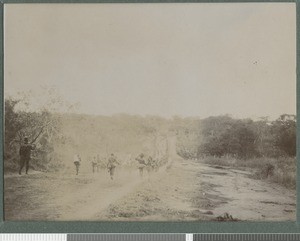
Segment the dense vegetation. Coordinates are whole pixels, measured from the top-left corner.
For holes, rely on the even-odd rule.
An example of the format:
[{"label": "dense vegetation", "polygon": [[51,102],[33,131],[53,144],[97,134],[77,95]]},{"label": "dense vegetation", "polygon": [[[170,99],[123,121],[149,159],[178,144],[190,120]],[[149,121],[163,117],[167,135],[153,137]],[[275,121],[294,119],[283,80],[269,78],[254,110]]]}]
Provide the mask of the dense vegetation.
[{"label": "dense vegetation", "polygon": [[225,165],[255,169],[257,178],[270,178],[275,181],[290,187],[295,187],[296,163],[296,117],[292,115],[281,115],[277,120],[269,121],[267,117],[256,121],[249,119],[234,119],[227,115],[223,116],[211,117],[204,119],[175,117],[171,119],[166,119],[154,116],[141,117],[123,114],[111,116],[97,116],[73,114],[58,114],[45,108],[36,112],[17,108],[23,101],[9,98],[5,100],[5,132],[4,167],[6,172],[15,172],[18,168],[18,150],[23,139],[26,135],[31,142],[35,142],[37,146],[30,165],[35,169],[44,170],[58,170],[64,167],[72,166],[72,159],[75,153],[79,153],[87,163],[94,156],[107,157],[112,151],[124,162],[134,159],[141,151],[147,156],[151,155],[156,158],[165,159],[167,154],[168,145],[167,140],[170,135],[177,135],[177,154],[185,159],[197,159],[212,164]]},{"label": "dense vegetation", "polygon": [[[186,138],[184,139],[194,140],[193,142],[194,146],[187,151],[179,150],[179,154],[184,158],[199,158],[205,156],[213,156],[217,157],[230,156],[241,159],[246,159],[256,157],[295,157],[296,153],[296,120],[294,115],[283,115],[274,121],[268,121],[266,117],[258,121],[254,121],[250,119],[234,119],[228,116],[210,117],[198,122],[198,127],[194,125],[189,125],[189,129],[185,129],[182,133],[180,139]],[[182,146],[186,148],[188,144]]]},{"label": "dense vegetation", "polygon": [[4,167],[6,172],[17,172],[19,163],[19,148],[25,136],[29,137],[29,141],[36,143],[36,148],[32,153],[32,160],[29,165],[34,169],[38,170],[49,171],[73,168],[73,158],[75,154],[80,154],[83,162],[82,168],[90,169],[91,161],[93,157],[98,156],[103,159],[107,158],[113,152],[123,163],[134,160],[137,155],[144,153],[147,157],[151,155],[152,157],[159,158],[162,163],[166,161],[168,126],[168,121],[159,117],[149,116],[145,117],[128,115],[124,114],[111,116],[95,116],[79,114],[60,114],[51,112],[44,109],[36,112],[20,110],[18,106],[22,104],[22,100],[5,99],[5,143],[4,156],[5,162]]},{"label": "dense vegetation", "polygon": [[269,121],[267,117],[257,121],[249,119],[234,119],[228,116],[224,116],[210,117],[193,124],[186,128],[182,128],[181,135],[179,139],[178,154],[187,159],[193,158],[210,164],[250,169],[255,172],[255,177],[262,179],[267,178],[286,187],[295,188],[296,184],[296,117],[292,115],[283,114],[277,120]]},{"label": "dense vegetation", "polygon": [[54,147],[54,143],[59,141],[60,137],[59,133],[60,129],[60,123],[59,116],[51,114],[51,113],[45,110],[38,112],[17,111],[16,107],[20,102],[22,100],[5,99],[5,125],[4,148],[5,171],[14,171],[18,169],[18,160],[19,162],[18,152],[21,144],[25,136],[29,138],[30,142],[35,143],[37,147],[34,153],[31,164],[37,168],[43,168],[45,169],[54,167],[60,165],[55,156]]}]

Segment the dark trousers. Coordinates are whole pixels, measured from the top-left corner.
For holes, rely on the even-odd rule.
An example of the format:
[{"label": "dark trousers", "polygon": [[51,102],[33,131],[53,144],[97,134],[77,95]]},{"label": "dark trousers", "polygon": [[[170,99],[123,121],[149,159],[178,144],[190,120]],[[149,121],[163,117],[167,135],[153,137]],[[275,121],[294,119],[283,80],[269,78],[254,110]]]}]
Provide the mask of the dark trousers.
[{"label": "dark trousers", "polygon": [[76,175],[78,175],[79,171],[79,164],[75,164],[76,168]]},{"label": "dark trousers", "polygon": [[109,170],[110,176],[113,181],[114,171],[115,173],[115,167],[110,167]]},{"label": "dark trousers", "polygon": [[20,160],[20,166],[19,173],[20,175],[25,164],[26,173],[27,175],[29,167],[29,162],[30,158],[25,158],[21,157]]}]

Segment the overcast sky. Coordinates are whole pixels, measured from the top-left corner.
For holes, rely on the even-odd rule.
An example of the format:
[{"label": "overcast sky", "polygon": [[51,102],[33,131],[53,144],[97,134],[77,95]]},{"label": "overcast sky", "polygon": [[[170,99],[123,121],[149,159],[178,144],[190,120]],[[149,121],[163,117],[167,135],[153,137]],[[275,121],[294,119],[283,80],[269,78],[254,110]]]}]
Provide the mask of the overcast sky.
[{"label": "overcast sky", "polygon": [[119,113],[159,115],[169,117],[174,115],[207,117],[212,115],[229,114],[240,118],[266,116],[276,117],[283,113],[296,114],[296,19],[294,3],[220,3],[214,4],[192,3],[179,3],[175,4],[5,4],[5,95],[15,96],[18,91],[32,90],[36,97],[35,104],[41,103],[46,96],[37,94],[43,86],[55,87],[64,99],[72,103],[79,102],[78,113],[109,115]]}]

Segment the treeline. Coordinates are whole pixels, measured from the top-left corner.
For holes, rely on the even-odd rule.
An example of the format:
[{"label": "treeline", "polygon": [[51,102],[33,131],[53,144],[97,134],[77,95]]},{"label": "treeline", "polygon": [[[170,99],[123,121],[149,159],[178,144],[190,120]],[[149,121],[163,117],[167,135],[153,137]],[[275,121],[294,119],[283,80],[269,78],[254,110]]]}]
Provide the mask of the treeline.
[{"label": "treeline", "polygon": [[[189,128],[182,129],[182,136],[189,140],[194,139],[194,145],[181,143],[181,147],[178,150],[178,154],[187,159],[190,158],[200,158],[204,156],[213,156],[217,157],[230,156],[240,159],[247,159],[257,157],[296,157],[296,116],[284,114],[280,116],[277,120],[272,121],[268,121],[268,118],[261,118],[261,120],[255,121],[248,119],[234,119],[227,115],[223,116],[211,117],[202,120],[198,122],[198,128],[195,130],[195,125]],[[190,135],[190,139],[186,137]]]},{"label": "treeline", "polygon": [[146,155],[158,158],[162,160],[166,159],[168,129],[171,121],[155,116],[148,116],[144,117],[140,116],[122,114],[111,116],[96,116],[80,114],[63,113],[59,114],[50,110],[48,106],[45,108],[33,111],[29,108],[26,108],[26,102],[22,99],[5,98],[5,132],[4,155],[4,167],[5,173],[18,171],[19,165],[19,150],[25,136],[29,138],[29,142],[34,142],[36,147],[32,154],[32,159],[29,164],[32,169],[44,171],[67,170],[73,167],[73,158],[75,154],[80,154],[83,160],[82,168],[90,168],[92,157],[99,155],[101,158],[105,158],[113,152],[120,160],[125,162],[133,159],[142,152]]},{"label": "treeline", "polygon": [[175,117],[170,120],[155,116],[135,116],[129,115],[97,116],[70,114],[58,114],[48,109],[52,102],[44,108],[36,111],[24,108],[24,101],[20,99],[5,98],[5,107],[4,171],[14,171],[18,169],[19,155],[19,148],[26,135],[30,142],[35,142],[36,146],[31,163],[32,167],[36,169],[53,170],[72,162],[73,155],[78,152],[86,158],[96,155],[106,156],[113,152],[123,159],[130,159],[142,152],[147,155],[162,157],[166,154],[167,137],[171,135],[177,135],[177,154],[186,159],[199,159],[205,156],[216,157],[232,157],[236,159],[248,159],[260,157],[296,157],[296,117],[292,115],[281,115],[277,120],[269,121],[266,117],[256,121],[249,119],[235,119],[228,116],[217,116],[204,119]]}]

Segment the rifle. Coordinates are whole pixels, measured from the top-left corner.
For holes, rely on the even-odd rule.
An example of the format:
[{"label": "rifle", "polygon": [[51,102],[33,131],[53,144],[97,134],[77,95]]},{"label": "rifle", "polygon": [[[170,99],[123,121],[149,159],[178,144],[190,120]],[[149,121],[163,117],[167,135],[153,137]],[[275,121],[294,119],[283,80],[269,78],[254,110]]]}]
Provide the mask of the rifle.
[{"label": "rifle", "polygon": [[44,126],[43,126],[38,134],[33,140],[33,142],[32,140],[30,144],[33,144],[38,138],[42,133],[44,128],[46,127]]}]

